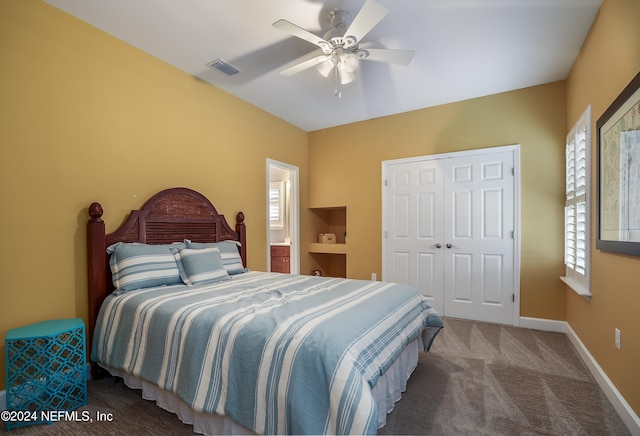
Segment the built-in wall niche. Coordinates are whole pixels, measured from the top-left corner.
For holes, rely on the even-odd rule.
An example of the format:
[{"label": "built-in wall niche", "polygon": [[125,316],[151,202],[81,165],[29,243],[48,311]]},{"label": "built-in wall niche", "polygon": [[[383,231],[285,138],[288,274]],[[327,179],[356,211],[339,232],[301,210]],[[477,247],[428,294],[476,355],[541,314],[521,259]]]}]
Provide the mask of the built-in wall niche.
[{"label": "built-in wall niche", "polygon": [[[309,251],[315,263],[314,269],[320,269],[325,276],[336,277],[347,277],[346,268],[348,243],[347,242],[348,237],[347,228],[346,206],[337,206],[335,207],[328,207],[310,208],[311,214],[311,219],[310,228],[312,232],[311,239],[313,242],[309,246]],[[320,233],[331,233],[336,235],[336,243],[322,243],[318,242],[318,237]]]},{"label": "built-in wall niche", "polygon": [[[312,270],[316,269],[322,271],[323,276],[345,278],[347,277],[346,264],[346,254],[334,253],[314,253],[310,253],[313,260]],[[312,271],[306,272],[311,275]]]},{"label": "built-in wall niche", "polygon": [[333,207],[311,208],[311,228],[316,233],[314,241],[317,240],[317,234],[322,233],[332,233],[336,234],[336,243],[341,244],[346,243],[346,233],[347,229],[346,220],[346,207],[342,206]]}]

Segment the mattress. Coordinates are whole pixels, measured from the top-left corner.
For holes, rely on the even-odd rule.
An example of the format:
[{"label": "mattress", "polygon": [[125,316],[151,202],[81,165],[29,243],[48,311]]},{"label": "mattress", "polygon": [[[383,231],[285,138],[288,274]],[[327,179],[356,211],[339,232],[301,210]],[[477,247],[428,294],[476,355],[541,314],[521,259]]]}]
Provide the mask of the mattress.
[{"label": "mattress", "polygon": [[443,321],[415,289],[400,284],[258,272],[246,272],[226,281],[204,286],[188,287],[180,285],[146,289],[110,296],[104,301],[95,329],[92,359],[116,375],[123,376],[129,385],[143,389],[143,395],[175,413],[201,433],[210,433],[210,424],[198,425],[199,417],[229,417],[233,421],[224,421],[224,432],[343,434],[373,434],[384,421],[384,416],[398,399],[410,372],[416,367],[418,348],[427,352]]},{"label": "mattress", "polygon": [[[192,425],[195,433],[207,435],[253,435],[258,434],[236,422],[228,416],[218,415],[195,411],[173,393],[161,389],[151,383],[119,370],[103,367],[113,375],[122,378],[128,387],[141,390],[142,398],[155,402],[161,408],[175,414],[181,422]],[[386,423],[386,416],[393,411],[395,403],[401,400],[401,395],[406,389],[408,379],[417,366],[419,353],[423,348],[422,336],[410,343],[386,373],[381,376],[376,385],[371,391],[377,408],[378,419],[377,428],[382,428]]]}]

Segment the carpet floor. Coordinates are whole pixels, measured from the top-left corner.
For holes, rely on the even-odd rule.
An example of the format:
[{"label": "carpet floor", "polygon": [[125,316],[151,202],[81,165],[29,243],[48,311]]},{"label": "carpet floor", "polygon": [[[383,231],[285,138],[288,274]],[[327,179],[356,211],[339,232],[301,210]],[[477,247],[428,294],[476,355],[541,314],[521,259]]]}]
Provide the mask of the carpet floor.
[{"label": "carpet floor", "polygon": [[409,380],[406,392],[388,417],[386,426],[379,430],[379,434],[462,435],[629,435],[628,430],[585,366],[565,334],[447,318],[429,353],[421,354],[418,366]]},{"label": "carpet floor", "polygon": [[[614,436],[630,434],[564,334],[447,318],[443,329],[436,339],[430,353],[421,353],[418,365],[410,379],[405,393],[388,417],[386,426],[379,430],[380,435],[592,435]],[[191,426],[183,424],[172,414],[141,398],[140,391],[127,388],[119,378],[89,380],[89,405],[80,409],[88,411],[93,418],[98,412],[113,414],[112,422],[58,422],[51,425],[38,425],[11,430],[10,435],[193,435]]]}]

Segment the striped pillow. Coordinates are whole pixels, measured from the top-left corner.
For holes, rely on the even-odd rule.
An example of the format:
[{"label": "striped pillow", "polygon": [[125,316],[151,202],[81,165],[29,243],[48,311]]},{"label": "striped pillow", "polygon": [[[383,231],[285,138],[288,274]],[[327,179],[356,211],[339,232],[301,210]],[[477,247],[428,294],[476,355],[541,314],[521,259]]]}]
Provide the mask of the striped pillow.
[{"label": "striped pillow", "polygon": [[220,249],[211,247],[213,248],[195,249],[183,249],[171,248],[178,265],[183,282],[188,286],[217,282],[230,279],[229,275],[223,266]]},{"label": "striped pillow", "polygon": [[164,245],[151,245],[140,243],[125,243],[119,242],[108,247],[106,252],[111,253],[110,264],[113,283],[117,291],[131,291],[144,288],[182,284],[177,264],[170,247],[185,247],[185,243],[179,243]]},{"label": "striped pillow", "polygon": [[242,259],[238,249],[239,243],[234,241],[223,241],[215,243],[199,243],[186,240],[187,248],[191,249],[214,248],[218,248],[222,259],[222,264],[229,275],[243,273],[247,271],[242,262]]}]

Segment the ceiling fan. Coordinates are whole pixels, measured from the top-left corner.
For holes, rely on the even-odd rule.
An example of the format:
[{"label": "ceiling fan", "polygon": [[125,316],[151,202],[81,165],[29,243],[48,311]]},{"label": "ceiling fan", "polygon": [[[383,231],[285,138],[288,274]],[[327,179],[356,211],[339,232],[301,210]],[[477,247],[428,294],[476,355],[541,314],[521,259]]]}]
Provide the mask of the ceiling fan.
[{"label": "ceiling fan", "polygon": [[367,0],[349,26],[348,24],[351,14],[343,10],[334,10],[329,15],[329,20],[333,28],[322,37],[316,35],[286,20],[281,19],[273,23],[274,27],[316,45],[322,50],[323,54],[282,70],[280,74],[290,76],[315,66],[323,76],[327,77],[334,71],[336,83],[335,95],[340,98],[342,94],[342,86],[355,80],[355,71],[358,67],[360,60],[368,60],[403,65],[409,65],[414,54],[413,50],[398,50],[375,48],[361,48],[360,44],[362,40],[389,12],[386,8],[373,0]]}]

